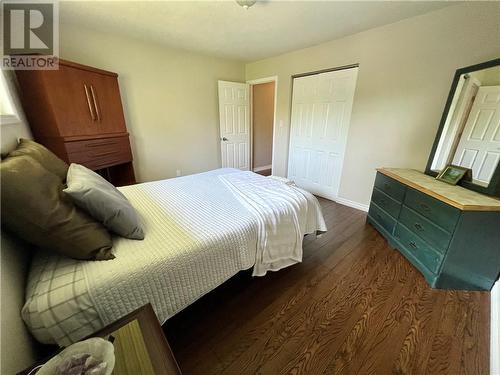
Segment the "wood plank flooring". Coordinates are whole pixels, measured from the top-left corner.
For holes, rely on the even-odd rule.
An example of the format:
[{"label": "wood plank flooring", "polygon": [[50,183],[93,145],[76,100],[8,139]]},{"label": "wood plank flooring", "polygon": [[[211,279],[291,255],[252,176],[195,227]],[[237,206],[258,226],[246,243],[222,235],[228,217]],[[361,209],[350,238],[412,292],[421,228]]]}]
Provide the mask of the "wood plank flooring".
[{"label": "wood plank flooring", "polygon": [[420,274],[369,225],[365,224],[366,214],[321,198],[321,203],[329,231],[320,238],[306,237],[304,241],[304,259],[302,263],[261,278],[252,278],[250,272],[242,272],[168,321],[165,330],[175,355],[184,374],[466,374],[489,374],[489,293],[430,289]]},{"label": "wood plank flooring", "polygon": [[270,176],[272,174],[272,170],[270,169],[265,169],[267,170],[257,171],[255,173],[265,176]]}]

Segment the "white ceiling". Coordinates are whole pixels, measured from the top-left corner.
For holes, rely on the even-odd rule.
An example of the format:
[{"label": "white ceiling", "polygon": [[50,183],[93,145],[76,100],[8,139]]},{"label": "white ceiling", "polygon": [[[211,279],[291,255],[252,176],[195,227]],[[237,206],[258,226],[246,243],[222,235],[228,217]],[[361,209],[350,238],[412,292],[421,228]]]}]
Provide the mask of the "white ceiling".
[{"label": "white ceiling", "polygon": [[259,1],[247,11],[231,0],[225,1],[94,1],[60,2],[60,18],[62,23],[69,23],[84,26],[106,32],[111,32],[160,43],[171,47],[200,52],[209,55],[247,61],[253,61],[310,46],[351,34],[418,15],[444,7],[454,3],[446,2],[412,1],[392,2],[388,1],[348,2],[322,1]]}]

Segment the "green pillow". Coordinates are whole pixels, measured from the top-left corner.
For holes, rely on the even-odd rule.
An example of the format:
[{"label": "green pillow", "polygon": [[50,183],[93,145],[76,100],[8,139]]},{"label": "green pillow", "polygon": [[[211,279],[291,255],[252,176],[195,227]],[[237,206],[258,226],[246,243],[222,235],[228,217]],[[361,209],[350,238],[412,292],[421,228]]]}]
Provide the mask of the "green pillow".
[{"label": "green pillow", "polygon": [[31,157],[41,164],[45,169],[59,177],[61,181],[65,181],[68,169],[68,165],[49,150],[39,143],[25,139],[21,139],[16,149],[12,151],[8,154],[8,157],[20,156],[25,155]]},{"label": "green pillow", "polygon": [[111,252],[112,242],[110,235],[104,227],[75,206],[67,196],[62,192],[63,184],[60,178],[47,170],[37,161],[31,157],[24,155],[6,158],[0,165],[1,189],[1,211],[2,225],[19,237],[32,244],[76,259],[91,259],[102,260],[115,258]]}]

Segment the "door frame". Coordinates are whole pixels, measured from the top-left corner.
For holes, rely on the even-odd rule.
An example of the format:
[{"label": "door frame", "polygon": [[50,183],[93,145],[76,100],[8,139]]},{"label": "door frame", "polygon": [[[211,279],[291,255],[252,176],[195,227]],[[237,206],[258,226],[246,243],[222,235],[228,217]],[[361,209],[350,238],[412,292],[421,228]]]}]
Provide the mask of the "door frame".
[{"label": "door frame", "polygon": [[278,82],[278,76],[271,76],[245,81],[249,85],[250,111],[250,170],[253,171],[253,86],[260,84],[273,82],[275,83],[274,98],[274,105],[273,128],[272,151],[271,174],[274,174],[275,162],[275,152],[276,132],[277,110],[277,104]]}]

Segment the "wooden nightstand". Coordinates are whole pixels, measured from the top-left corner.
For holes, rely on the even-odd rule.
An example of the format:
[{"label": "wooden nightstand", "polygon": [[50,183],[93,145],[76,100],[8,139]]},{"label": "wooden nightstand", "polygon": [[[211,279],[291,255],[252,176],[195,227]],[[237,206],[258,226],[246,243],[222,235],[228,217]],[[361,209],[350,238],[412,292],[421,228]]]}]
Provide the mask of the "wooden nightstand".
[{"label": "wooden nightstand", "polygon": [[[147,304],[97,332],[89,337],[99,337],[108,338],[113,344],[115,348],[115,366],[113,372],[114,375],[180,375],[181,372],[175,359],[159,322],[150,304]],[[25,375],[29,374],[34,368],[46,362],[50,357],[19,373]],[[36,374],[36,370],[30,374]]]}]

